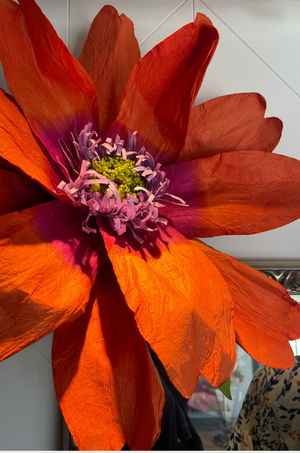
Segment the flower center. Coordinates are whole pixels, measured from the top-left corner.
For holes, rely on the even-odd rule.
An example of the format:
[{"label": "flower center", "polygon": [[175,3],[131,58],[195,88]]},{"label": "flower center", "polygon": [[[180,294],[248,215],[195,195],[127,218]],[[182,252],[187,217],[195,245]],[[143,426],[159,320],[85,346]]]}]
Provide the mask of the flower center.
[{"label": "flower center", "polygon": [[[100,174],[117,184],[117,190],[120,196],[121,201],[125,199],[127,194],[137,198],[137,195],[135,191],[135,187],[146,187],[145,178],[142,177],[139,172],[134,172],[134,168],[136,167],[136,163],[132,160],[116,156],[112,157],[106,156],[99,160],[90,160],[91,168]],[[88,187],[94,192],[99,192],[101,199],[107,192],[107,186],[103,184],[92,184]],[[97,176],[91,176],[90,179],[97,179]]]},{"label": "flower center", "polygon": [[142,238],[137,234],[137,230],[156,231],[158,222],[167,225],[167,220],[159,216],[159,208],[163,208],[165,202],[169,202],[187,206],[182,199],[166,192],[170,182],[165,176],[164,172],[160,170],[161,164],[155,162],[154,158],[143,147],[137,152],[136,147],[136,133],[130,134],[126,149],[123,142],[117,134],[114,142],[110,137],[104,142],[97,138],[97,134],[91,130],[92,124],[88,123],[78,136],[71,135],[75,153],[70,151],[64,143],[59,141],[60,146],[69,168],[63,166],[64,174],[68,176],[69,182],[61,181],[57,187],[58,191],[67,194],[75,205],[84,207],[88,209],[88,214],[82,225],[83,232],[92,233],[98,232],[87,225],[89,217],[101,215],[108,218],[113,229],[120,235],[125,234],[128,227],[136,240],[142,243]]}]

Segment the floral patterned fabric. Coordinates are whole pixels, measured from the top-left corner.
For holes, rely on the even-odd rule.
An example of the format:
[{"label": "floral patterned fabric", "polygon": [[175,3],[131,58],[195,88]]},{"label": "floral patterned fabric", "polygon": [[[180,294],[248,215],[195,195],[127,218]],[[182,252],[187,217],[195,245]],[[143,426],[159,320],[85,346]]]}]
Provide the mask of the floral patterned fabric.
[{"label": "floral patterned fabric", "polygon": [[244,400],[240,413],[230,439],[228,446],[228,450],[300,450],[300,356],[296,356],[294,366],[286,370],[281,370],[262,366],[256,371]]}]

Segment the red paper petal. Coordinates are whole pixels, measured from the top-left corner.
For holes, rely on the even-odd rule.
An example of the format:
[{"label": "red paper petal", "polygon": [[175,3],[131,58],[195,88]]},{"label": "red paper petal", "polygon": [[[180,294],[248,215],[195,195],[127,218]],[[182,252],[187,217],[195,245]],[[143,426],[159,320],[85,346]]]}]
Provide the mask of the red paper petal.
[{"label": "red paper petal", "polygon": [[252,234],[280,227],[293,221],[300,217],[300,161],[280,155],[256,151],[235,151],[228,153],[222,153],[209,158],[198,159],[193,161],[180,163],[164,168],[167,176],[171,181],[169,192],[184,199],[189,206],[186,208],[170,204],[160,210],[160,215],[167,217],[175,228],[187,237],[207,237],[234,234]]},{"label": "red paper petal", "polygon": [[253,150],[271,152],[277,145],[281,136],[283,125],[281,121],[277,118],[264,118],[266,107],[266,101],[262,96],[256,93],[240,93],[216,98],[200,105],[192,109],[184,148],[179,156],[178,161],[186,161],[202,157],[209,157],[222,152],[244,150]]},{"label": "red paper petal", "polygon": [[56,200],[22,211],[2,216],[0,222],[0,335],[0,360],[6,358],[38,340],[55,329],[63,323],[71,321],[82,314],[89,299],[90,291],[98,268],[106,258],[106,253],[102,242],[97,241],[81,231],[81,223],[84,218],[84,214],[74,208]]},{"label": "red paper petal", "polygon": [[120,134],[121,138],[127,139],[127,131],[138,131],[138,147],[144,146],[161,164],[169,164],[175,161],[184,144],[189,120],[190,110],[202,82],[206,70],[215,50],[218,40],[218,33],[206,16],[197,13],[196,21],[185,26],[156,46],[144,57],[140,60],[131,73],[122,102],[119,115],[106,135],[113,138],[116,133]]},{"label": "red paper petal", "polygon": [[150,450],[160,433],[160,424],[164,403],[164,394],[158,374],[149,354],[147,347],[136,326],[133,315],[127,306],[108,260],[101,270],[91,296],[90,304],[83,316],[55,331],[53,347],[53,370],[56,393],[65,419],[77,445],[82,450],[120,450],[126,442],[132,450]]},{"label": "red paper petal", "polygon": [[128,305],[135,315],[137,325],[142,335],[159,357],[173,383],[183,395],[189,397],[196,386],[199,376],[203,373],[212,384],[217,386],[223,384],[232,372],[236,357],[234,331],[232,320],[232,304],[226,284],[213,264],[197,248],[192,246],[186,239],[169,226],[146,238],[142,246],[136,245],[124,236],[115,237],[110,227],[106,228],[104,222],[98,217],[105,244],[117,278]]},{"label": "red paper petal", "polygon": [[0,36],[0,56],[9,89],[24,112],[34,132],[41,140],[54,160],[64,162],[64,157],[58,145],[58,139],[62,138],[68,145],[71,132],[76,128],[78,134],[88,122],[98,125],[98,111],[96,90],[90,79],[79,63],[74,59],[58,36],[50,23],[33,0],[19,0],[20,5],[10,0],[1,0],[0,7],[0,19],[1,23]]},{"label": "red paper petal", "polygon": [[283,369],[291,367],[294,363],[294,355],[288,341],[300,338],[300,320],[298,303],[291,298],[285,288],[270,278],[230,256],[219,252],[198,240],[192,242],[212,261],[219,270],[228,285],[234,304],[234,322],[236,333],[236,341],[242,347],[257,361],[267,366]]},{"label": "red paper petal", "polygon": [[133,24],[123,13],[119,16],[116,10],[111,6],[104,6],[94,20],[92,24],[79,61],[90,76],[97,90],[99,106],[100,120],[100,134],[104,133],[117,117],[120,107],[122,97],[131,71],[140,58],[140,53],[138,44],[134,34]]}]

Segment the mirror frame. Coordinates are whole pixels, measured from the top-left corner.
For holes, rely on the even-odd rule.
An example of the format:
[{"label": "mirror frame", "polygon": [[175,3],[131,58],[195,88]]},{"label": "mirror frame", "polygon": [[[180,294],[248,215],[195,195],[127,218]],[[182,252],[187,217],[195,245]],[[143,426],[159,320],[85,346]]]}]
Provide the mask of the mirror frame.
[{"label": "mirror frame", "polygon": [[245,264],[260,271],[266,275],[279,283],[286,288],[290,295],[300,295],[300,261],[275,261],[241,261]]}]

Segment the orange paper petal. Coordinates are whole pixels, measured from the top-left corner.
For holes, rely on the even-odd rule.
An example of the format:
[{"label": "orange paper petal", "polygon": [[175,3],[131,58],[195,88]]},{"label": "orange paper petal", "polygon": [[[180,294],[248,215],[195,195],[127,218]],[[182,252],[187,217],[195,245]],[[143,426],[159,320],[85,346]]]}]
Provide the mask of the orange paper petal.
[{"label": "orange paper petal", "polygon": [[140,58],[140,53],[138,43],[134,35],[133,23],[123,13],[119,16],[116,10],[111,6],[105,6],[95,18],[92,24],[79,61],[88,73],[96,87],[98,96],[100,124],[100,134],[104,133],[117,117],[120,107],[122,96],[131,71],[134,66]]},{"label": "orange paper petal", "polygon": [[285,288],[270,278],[230,256],[219,252],[199,241],[193,240],[192,242],[212,261],[219,270],[228,285],[234,304],[234,322],[236,333],[236,341],[242,347],[257,361],[267,366],[283,369],[291,367],[294,362],[294,355],[288,341],[300,338],[300,325],[299,306],[289,295]]},{"label": "orange paper petal", "polygon": [[150,450],[160,433],[160,424],[164,403],[164,394],[157,371],[150,357],[147,347],[136,326],[133,315],[127,306],[108,260],[101,270],[91,296],[90,303],[84,315],[75,321],[55,330],[53,349],[53,371],[56,393],[65,419],[77,445],[82,450],[120,450],[126,442],[132,450]]},{"label": "orange paper petal", "polygon": [[0,89],[0,121],[1,125],[0,132],[0,156],[5,159],[10,163],[17,167],[30,177],[34,179],[44,186],[49,191],[55,193],[56,187],[62,179],[62,175],[57,166],[52,160],[43,146],[37,139],[32,132],[29,125],[24,116],[13,102],[11,102],[4,92]]},{"label": "orange paper petal", "polygon": [[201,157],[208,157],[222,152],[244,150],[253,150],[270,152],[276,147],[280,139],[283,126],[282,122],[277,118],[264,118],[266,107],[266,101],[262,96],[256,93],[240,93],[216,98],[200,105],[192,109],[184,148],[179,156],[178,161],[185,161],[195,159]]},{"label": "orange paper petal", "polygon": [[36,183],[24,175],[11,171],[0,168],[0,216],[11,212],[25,209],[34,206],[43,202],[48,201],[52,198],[48,192]]},{"label": "orange paper petal", "polygon": [[63,323],[71,321],[82,314],[88,301],[90,292],[98,266],[98,254],[100,266],[106,257],[105,249],[100,245],[92,243],[90,237],[81,231],[81,223],[84,218],[84,214],[74,208],[56,200],[23,211],[2,216],[0,222],[0,355],[0,359],[6,358],[38,340],[55,329]]},{"label": "orange paper petal", "polygon": [[208,65],[214,53],[218,40],[218,33],[206,16],[197,13],[196,21],[185,26],[156,46],[144,57],[140,60],[131,73],[121,105],[120,113],[106,136],[113,137],[118,132],[122,138],[127,139],[127,130],[138,132],[138,147],[144,146],[161,164],[171,163],[175,161],[184,144],[189,120],[190,110],[201,84]]},{"label": "orange paper petal", "polygon": [[169,227],[162,229],[146,238],[142,246],[132,244],[128,238],[114,236],[110,227],[106,228],[103,221],[98,218],[105,244],[117,278],[128,305],[135,315],[137,325],[142,335],[159,357],[173,383],[183,395],[189,397],[196,386],[199,376],[203,373],[213,385],[221,385],[230,375],[234,366],[236,357],[234,331],[232,320],[232,302],[226,285],[219,272],[206,256],[173,229]]},{"label": "orange paper petal", "polygon": [[57,161],[64,161],[63,155],[58,144],[58,139],[62,138],[68,145],[70,136],[76,127],[78,134],[88,122],[98,125],[98,111],[96,90],[92,82],[77,60],[72,57],[67,48],[57,35],[53,27],[33,0],[19,0],[20,5],[10,0],[0,0],[0,19],[1,23],[0,36],[0,56],[9,89],[21,107],[33,130],[43,143],[52,157]]},{"label": "orange paper petal", "polygon": [[194,161],[179,163],[163,168],[171,182],[168,191],[184,199],[189,207],[183,207],[169,204],[160,211],[160,215],[167,217],[175,228],[187,237],[207,237],[234,234],[252,234],[277,228],[300,218],[300,162],[295,159],[270,153],[255,151],[234,151],[229,153],[222,153],[209,158],[198,159]]}]

